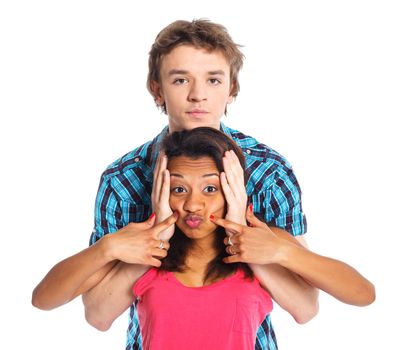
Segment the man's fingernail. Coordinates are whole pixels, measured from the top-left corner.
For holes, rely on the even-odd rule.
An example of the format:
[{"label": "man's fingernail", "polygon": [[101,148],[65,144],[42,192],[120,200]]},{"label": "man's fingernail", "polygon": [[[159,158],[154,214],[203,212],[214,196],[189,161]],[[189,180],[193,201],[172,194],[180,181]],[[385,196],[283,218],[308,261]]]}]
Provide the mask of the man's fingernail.
[{"label": "man's fingernail", "polygon": [[156,215],[154,211],[149,217],[149,220],[152,220],[155,216]]},{"label": "man's fingernail", "polygon": [[216,217],[212,214],[210,214],[209,218],[211,219],[209,220],[214,220],[215,218]]}]

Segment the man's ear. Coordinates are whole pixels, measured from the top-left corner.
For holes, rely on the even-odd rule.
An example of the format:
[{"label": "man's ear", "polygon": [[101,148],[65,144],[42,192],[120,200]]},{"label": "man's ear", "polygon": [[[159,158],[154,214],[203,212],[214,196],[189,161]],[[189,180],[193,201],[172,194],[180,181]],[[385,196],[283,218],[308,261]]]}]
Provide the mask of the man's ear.
[{"label": "man's ear", "polygon": [[235,81],[234,80],[231,84],[229,92],[229,95],[227,99],[227,103],[229,104],[233,102],[235,94],[236,94],[237,90],[237,82]]},{"label": "man's ear", "polygon": [[151,81],[150,84],[150,91],[154,99],[157,106],[163,106],[164,102],[164,100],[160,84],[159,83],[155,81]]}]

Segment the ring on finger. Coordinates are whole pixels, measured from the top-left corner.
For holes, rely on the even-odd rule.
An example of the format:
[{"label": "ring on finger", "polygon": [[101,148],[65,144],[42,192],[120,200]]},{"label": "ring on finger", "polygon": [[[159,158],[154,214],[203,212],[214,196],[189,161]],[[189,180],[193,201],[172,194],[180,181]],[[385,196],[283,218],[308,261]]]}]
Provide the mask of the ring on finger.
[{"label": "ring on finger", "polygon": [[164,249],[164,241],[162,240],[160,240],[160,243],[158,248],[160,249]]},{"label": "ring on finger", "polygon": [[238,253],[233,250],[233,246],[229,246],[228,249],[229,254],[231,255],[235,255]]},{"label": "ring on finger", "polygon": [[228,240],[228,244],[229,246],[233,246],[234,245],[232,241],[231,242],[231,238],[229,235]]}]

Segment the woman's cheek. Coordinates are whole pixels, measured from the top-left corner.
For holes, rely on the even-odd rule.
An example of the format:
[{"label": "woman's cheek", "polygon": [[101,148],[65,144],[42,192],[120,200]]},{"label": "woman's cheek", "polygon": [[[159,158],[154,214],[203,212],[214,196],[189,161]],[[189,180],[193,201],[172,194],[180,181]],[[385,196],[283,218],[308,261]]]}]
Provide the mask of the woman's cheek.
[{"label": "woman's cheek", "polygon": [[178,210],[179,201],[173,196],[170,195],[169,201],[169,205],[172,211]]}]

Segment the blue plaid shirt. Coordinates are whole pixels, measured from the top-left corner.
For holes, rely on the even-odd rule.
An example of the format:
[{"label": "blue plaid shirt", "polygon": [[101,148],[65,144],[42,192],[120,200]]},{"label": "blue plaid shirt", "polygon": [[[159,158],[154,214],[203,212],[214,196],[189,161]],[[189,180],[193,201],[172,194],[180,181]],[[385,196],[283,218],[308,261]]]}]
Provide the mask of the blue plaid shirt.
[{"label": "blue plaid shirt", "polygon": [[[301,199],[301,191],[296,178],[290,165],[282,156],[270,148],[251,137],[229,128],[221,123],[221,130],[233,139],[243,151],[246,158],[246,172],[248,176],[247,186],[248,202],[253,204],[254,214],[271,226],[275,226],[283,229],[295,236],[307,232],[306,220],[302,210]],[[96,200],[95,211],[95,228],[90,239],[90,244],[94,243],[105,234],[115,232],[131,222],[140,222],[146,220],[151,212],[151,202],[150,197],[153,179],[153,171],[158,154],[161,141],[168,132],[167,126],[157,137],[125,155],[110,165],[102,175]],[[258,329],[255,349],[277,350],[277,343],[269,314]],[[126,350],[142,349],[142,343],[135,302],[130,309],[130,314]]]}]

